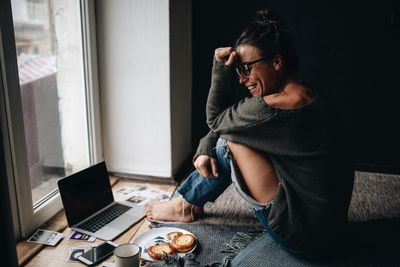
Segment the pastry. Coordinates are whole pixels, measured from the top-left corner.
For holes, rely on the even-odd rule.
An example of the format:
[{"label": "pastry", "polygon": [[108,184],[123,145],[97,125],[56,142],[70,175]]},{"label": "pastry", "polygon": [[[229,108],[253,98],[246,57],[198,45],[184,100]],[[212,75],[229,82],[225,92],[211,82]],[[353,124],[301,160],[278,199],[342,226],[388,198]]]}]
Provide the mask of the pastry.
[{"label": "pastry", "polygon": [[173,232],[171,232],[167,234],[167,238],[170,240],[172,240],[182,235],[184,233],[177,231]]},{"label": "pastry", "polygon": [[170,244],[164,243],[160,243],[151,246],[147,248],[147,252],[150,257],[155,260],[160,260],[164,254],[174,254],[175,252],[173,248]]},{"label": "pastry", "polygon": [[190,234],[183,234],[179,236],[172,240],[171,245],[174,250],[178,252],[185,252],[189,251],[195,246],[196,242],[196,240],[194,236]]}]

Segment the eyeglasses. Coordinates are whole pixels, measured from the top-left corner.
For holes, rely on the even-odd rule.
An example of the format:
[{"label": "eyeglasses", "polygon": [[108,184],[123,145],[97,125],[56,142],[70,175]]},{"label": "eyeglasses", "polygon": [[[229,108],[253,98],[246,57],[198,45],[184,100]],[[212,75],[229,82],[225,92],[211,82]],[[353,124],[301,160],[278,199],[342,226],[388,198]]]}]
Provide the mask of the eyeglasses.
[{"label": "eyeglasses", "polygon": [[264,57],[257,60],[249,62],[247,62],[239,64],[236,65],[235,68],[236,71],[239,76],[247,76],[249,75],[251,70],[250,67],[252,65],[258,62],[267,59]]}]

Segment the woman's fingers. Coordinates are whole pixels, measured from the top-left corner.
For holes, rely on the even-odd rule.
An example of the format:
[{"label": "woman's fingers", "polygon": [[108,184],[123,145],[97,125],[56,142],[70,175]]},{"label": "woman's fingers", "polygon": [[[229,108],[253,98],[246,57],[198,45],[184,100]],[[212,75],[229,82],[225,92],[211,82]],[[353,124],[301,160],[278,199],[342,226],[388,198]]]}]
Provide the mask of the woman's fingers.
[{"label": "woman's fingers", "polygon": [[198,170],[201,176],[205,177],[209,177],[209,171],[206,165],[201,165]]},{"label": "woman's fingers", "polygon": [[211,166],[213,177],[218,177],[218,172],[217,163],[216,159],[212,158],[211,159]]},{"label": "woman's fingers", "polygon": [[213,178],[217,176],[217,164],[215,159],[209,156],[205,155],[201,155],[195,160],[194,165],[199,174],[204,177]]},{"label": "woman's fingers", "polygon": [[208,166],[209,159],[210,157],[206,155],[201,155],[195,160],[194,165],[197,171],[198,171],[200,175],[204,177],[208,177],[209,174],[207,164]]},{"label": "woman's fingers", "polygon": [[233,65],[236,60],[237,54],[237,53],[238,52],[235,51],[231,52],[228,59],[225,63],[225,65]]},{"label": "woman's fingers", "polygon": [[224,65],[229,60],[230,56],[234,50],[233,51],[232,47],[220,47],[222,48],[217,48],[215,51],[215,59],[219,62],[223,63]]}]

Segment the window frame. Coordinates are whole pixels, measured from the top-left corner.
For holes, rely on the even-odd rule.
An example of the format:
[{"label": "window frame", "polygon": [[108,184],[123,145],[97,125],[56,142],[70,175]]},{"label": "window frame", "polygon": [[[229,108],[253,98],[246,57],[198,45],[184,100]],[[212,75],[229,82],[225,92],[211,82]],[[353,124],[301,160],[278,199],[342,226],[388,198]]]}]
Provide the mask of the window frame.
[{"label": "window frame", "polygon": [[[17,61],[13,21],[11,7],[11,0],[6,0],[0,2],[0,8],[4,14],[0,18],[0,61],[2,89],[0,93],[0,100],[1,108],[0,112],[1,128],[3,134],[4,152],[0,152],[5,154],[7,179],[8,178],[15,238],[26,237],[55,214],[62,209],[62,203],[58,191],[34,210],[27,158],[23,119]],[[88,132],[89,156],[89,164],[91,165],[102,160],[100,113],[97,59],[95,14],[95,0],[78,0],[80,6],[83,56],[84,68],[84,78]]]}]

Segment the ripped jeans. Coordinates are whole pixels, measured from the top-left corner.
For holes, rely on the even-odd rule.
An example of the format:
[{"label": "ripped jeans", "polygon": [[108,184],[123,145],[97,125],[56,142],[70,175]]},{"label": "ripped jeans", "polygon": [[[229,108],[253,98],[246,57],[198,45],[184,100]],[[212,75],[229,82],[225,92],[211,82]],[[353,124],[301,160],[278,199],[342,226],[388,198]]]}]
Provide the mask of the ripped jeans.
[{"label": "ripped jeans", "polygon": [[239,179],[236,173],[236,169],[233,163],[226,140],[220,138],[217,143],[215,153],[218,166],[218,177],[214,178],[209,178],[201,176],[196,170],[189,175],[181,185],[177,188],[177,192],[188,202],[196,206],[202,207],[208,202],[214,202],[227,188],[232,182],[236,192],[250,205],[254,213],[264,228],[272,238],[276,242],[283,248],[293,254],[300,255],[304,253],[289,244],[284,240],[275,234],[270,228],[268,224],[268,216],[273,203],[272,201],[267,203],[260,203],[247,194],[243,189],[243,181]]}]

